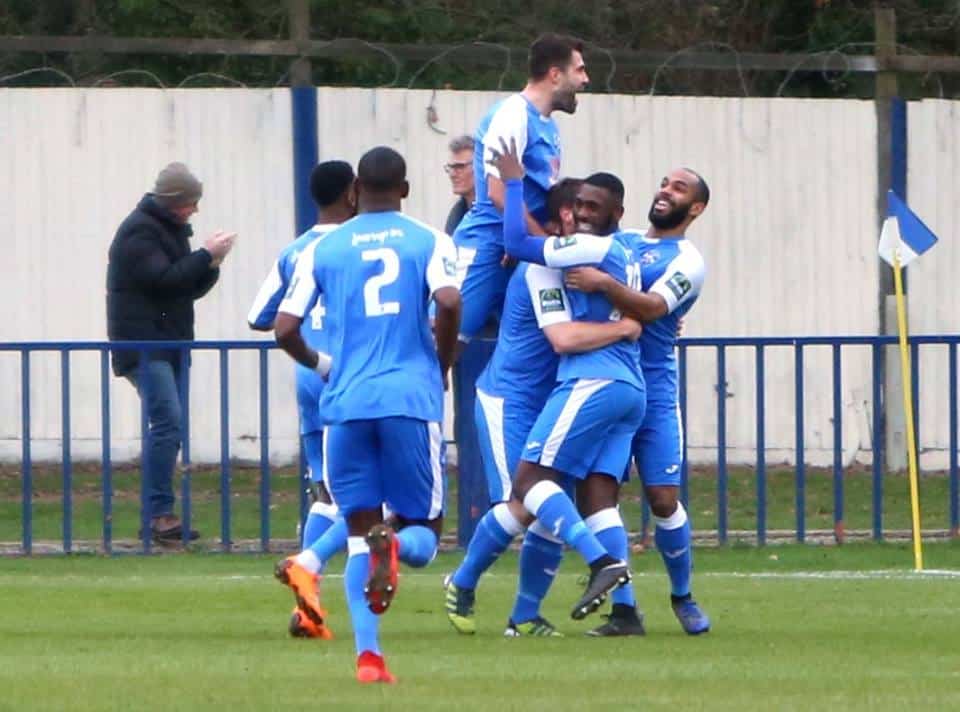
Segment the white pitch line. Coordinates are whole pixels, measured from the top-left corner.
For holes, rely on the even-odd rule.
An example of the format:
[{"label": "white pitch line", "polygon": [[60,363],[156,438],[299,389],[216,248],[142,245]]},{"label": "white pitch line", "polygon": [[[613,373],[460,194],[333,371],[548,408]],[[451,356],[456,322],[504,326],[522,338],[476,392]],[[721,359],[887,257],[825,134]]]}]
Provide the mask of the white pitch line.
[{"label": "white pitch line", "polygon": [[[927,580],[960,579],[960,570],[931,569],[922,571],[890,569],[886,570],[851,570],[767,572],[699,572],[698,577],[719,578],[784,580],[825,580],[842,581],[865,580]],[[258,574],[248,574],[180,576],[163,576],[164,581],[181,583],[194,582],[201,578],[208,581],[231,582],[274,582],[270,573]],[[107,576],[93,577],[68,575],[56,577],[62,584],[106,584],[124,581],[132,583],[151,583],[156,580],[153,576],[133,575],[118,577]],[[32,574],[0,574],[0,584],[21,584],[41,581],[51,577]],[[439,588],[445,572],[403,572],[402,577],[406,579],[435,579]],[[661,578],[666,574],[661,572],[635,572],[634,579]],[[485,577],[516,577],[516,573],[486,573]],[[323,578],[338,580],[343,578],[343,574],[329,574]],[[580,577],[578,573],[559,574],[558,578]]]}]

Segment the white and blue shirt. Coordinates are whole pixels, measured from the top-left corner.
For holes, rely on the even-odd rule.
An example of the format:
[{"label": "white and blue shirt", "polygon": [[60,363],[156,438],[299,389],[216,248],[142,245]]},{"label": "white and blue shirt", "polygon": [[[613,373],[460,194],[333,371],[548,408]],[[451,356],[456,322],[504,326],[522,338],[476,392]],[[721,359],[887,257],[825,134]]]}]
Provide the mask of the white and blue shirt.
[{"label": "white and blue shirt", "polygon": [[525,169],[523,183],[523,198],[527,209],[536,220],[542,224],[547,220],[547,192],[558,180],[561,161],[561,151],[559,131],[553,119],[543,115],[519,92],[495,104],[483,118],[475,135],[474,167],[476,200],[457,228],[457,238],[475,229],[493,225],[499,226],[503,220],[501,213],[488,196],[488,176],[500,177],[497,169],[487,162],[492,156],[491,149],[502,152],[501,137],[508,148],[512,137]]},{"label": "white and blue shirt", "polygon": [[636,263],[640,266],[643,291],[661,295],[667,304],[668,313],[653,322],[645,325],[639,341],[642,365],[647,381],[649,393],[675,398],[677,386],[677,370],[675,348],[678,322],[694,305],[703,287],[706,270],[702,255],[689,239],[683,238],[647,238],[643,232],[628,233],[634,245]]},{"label": "white and blue shirt", "polygon": [[[639,266],[634,262],[630,241],[614,236],[600,236],[585,234],[546,238],[527,235],[523,216],[522,187],[519,180],[509,180],[506,184],[504,219],[504,246],[507,253],[521,260],[556,268],[563,268],[586,265],[596,266],[619,281],[634,288],[639,288]],[[640,389],[644,389],[644,377],[640,366],[639,347],[634,343],[620,341],[590,352],[561,355],[557,375],[559,381],[581,378],[616,380],[629,383]],[[586,294],[570,289],[569,294],[572,316],[575,321],[617,321],[621,315],[604,294]]]},{"label": "white and blue shirt", "polygon": [[490,395],[500,397],[539,413],[556,383],[559,358],[542,329],[548,326],[571,321],[570,302],[559,271],[532,263],[520,263],[508,282],[497,342],[493,355],[477,381],[477,388]]},{"label": "white and blue shirt", "polygon": [[[299,256],[315,241],[322,238],[338,226],[335,224],[318,224],[306,231],[282,250],[260,288],[249,311],[247,319],[252,328],[267,329],[272,328],[280,305],[292,279]],[[323,329],[323,300],[317,300],[308,317],[304,319],[300,331],[305,342],[315,350],[326,352],[328,347]]]},{"label": "white and blue shirt", "polygon": [[436,422],[442,420],[443,390],[437,354],[428,319],[428,304],[437,289],[457,286],[456,253],[451,237],[398,211],[362,213],[311,244],[300,260],[280,311],[304,318],[320,295],[325,306],[325,324],[332,367],[320,404],[322,418],[327,425],[359,420],[404,417]]}]

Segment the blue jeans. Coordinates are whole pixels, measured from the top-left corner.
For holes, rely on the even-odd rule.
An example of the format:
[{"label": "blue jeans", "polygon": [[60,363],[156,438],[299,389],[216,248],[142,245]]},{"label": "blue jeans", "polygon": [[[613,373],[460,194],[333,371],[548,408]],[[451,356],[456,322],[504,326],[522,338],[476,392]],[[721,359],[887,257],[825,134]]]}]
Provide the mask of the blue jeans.
[{"label": "blue jeans", "polygon": [[143,446],[142,460],[143,476],[147,478],[146,495],[150,518],[173,514],[174,500],[173,475],[182,439],[182,412],[178,384],[179,368],[168,362],[158,360],[149,362],[143,370],[139,367],[128,377],[137,389],[141,402],[141,407],[146,409],[149,422],[149,434]]}]

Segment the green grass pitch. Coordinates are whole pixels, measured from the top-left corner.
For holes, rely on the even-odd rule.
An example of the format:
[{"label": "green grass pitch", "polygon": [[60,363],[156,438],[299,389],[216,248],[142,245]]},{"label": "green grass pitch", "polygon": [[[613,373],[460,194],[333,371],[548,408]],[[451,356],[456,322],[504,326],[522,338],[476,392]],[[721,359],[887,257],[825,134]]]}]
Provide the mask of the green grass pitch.
[{"label": "green grass pitch", "polygon": [[[0,710],[271,710],[275,709],[518,710],[853,710],[960,709],[960,578],[957,574],[913,575],[909,546],[858,544],[839,547],[718,548],[697,550],[694,592],[713,618],[714,631],[698,638],[684,636],[669,610],[666,578],[656,554],[635,557],[637,591],[648,622],[646,638],[587,639],[582,631],[602,621],[597,615],[580,624],[567,618],[582,567],[575,554],[569,554],[544,610],[567,636],[559,640],[501,638],[515,586],[516,556],[510,553],[482,583],[478,593],[479,633],[473,637],[457,636],[444,617],[440,580],[459,561],[460,553],[443,554],[427,571],[403,571],[398,598],[381,623],[384,648],[398,685],[361,686],[353,681],[353,645],[343,599],[340,559],[335,562],[321,589],[337,638],[331,642],[289,639],[285,628],[293,597],[270,576],[274,557],[200,554],[106,557],[0,558]],[[960,569],[960,543],[927,545],[927,567]]]}]

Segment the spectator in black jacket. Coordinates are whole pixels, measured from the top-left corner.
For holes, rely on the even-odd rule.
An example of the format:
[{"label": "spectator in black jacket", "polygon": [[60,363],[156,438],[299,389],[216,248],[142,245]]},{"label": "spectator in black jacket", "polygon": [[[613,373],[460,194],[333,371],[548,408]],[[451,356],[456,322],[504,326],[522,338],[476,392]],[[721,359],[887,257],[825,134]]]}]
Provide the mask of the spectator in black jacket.
[{"label": "spectator in black jacket", "polygon": [[[147,193],[118,229],[110,248],[107,275],[107,316],[109,340],[194,340],[194,303],[211,289],[219,277],[219,266],[232,247],[236,234],[218,232],[206,239],[202,248],[190,251],[189,239],[193,232],[188,220],[197,212],[203,186],[183,163],[172,163],[159,172],[153,192]],[[181,353],[179,349],[150,350],[142,367],[137,350],[117,350],[112,353],[114,373],[131,380],[149,417],[149,439],[142,455],[143,476],[148,478],[146,508],[152,537],[159,541],[175,541],[184,536],[181,521],[174,513],[173,475],[182,439],[182,414],[178,384],[182,376],[186,388],[189,374],[181,371]],[[199,535],[191,529],[189,539]]]}]

